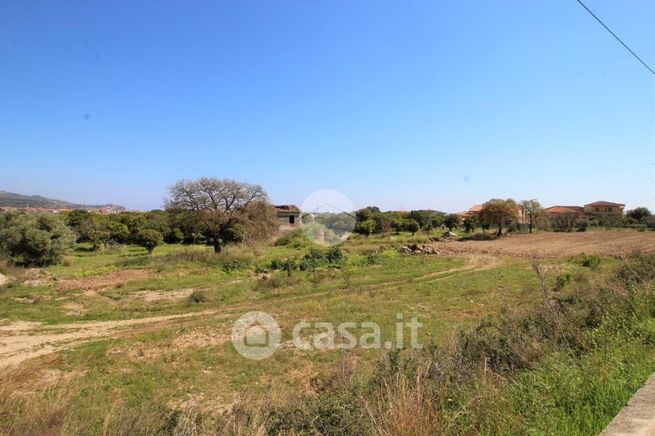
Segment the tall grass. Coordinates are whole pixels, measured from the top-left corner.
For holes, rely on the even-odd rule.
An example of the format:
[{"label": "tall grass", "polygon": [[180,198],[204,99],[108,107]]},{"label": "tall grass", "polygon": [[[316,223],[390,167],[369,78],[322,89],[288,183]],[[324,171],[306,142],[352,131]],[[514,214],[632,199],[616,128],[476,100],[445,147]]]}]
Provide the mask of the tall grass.
[{"label": "tall grass", "polygon": [[393,435],[546,433],[551,434],[596,434],[606,425],[655,369],[655,295],[653,291],[655,276],[655,256],[635,255],[625,261],[610,279],[591,285],[568,287],[542,274],[543,303],[524,312],[508,311],[483,321],[475,329],[459,333],[445,346],[431,346],[419,351],[391,352],[371,377],[342,384],[323,382],[315,393],[286,404],[268,404],[262,423],[272,434],[368,434]]}]

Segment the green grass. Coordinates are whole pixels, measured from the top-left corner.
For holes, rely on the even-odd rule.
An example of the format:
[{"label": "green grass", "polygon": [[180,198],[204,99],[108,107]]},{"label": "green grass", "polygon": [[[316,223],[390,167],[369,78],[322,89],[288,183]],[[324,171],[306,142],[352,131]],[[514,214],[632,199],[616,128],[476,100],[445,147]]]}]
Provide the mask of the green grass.
[{"label": "green grass", "polygon": [[509,394],[515,411],[526,417],[526,425],[537,433],[546,434],[585,435],[600,433],[649,377],[655,368],[655,350],[639,341],[616,338],[604,350],[595,352],[580,359],[576,359],[566,355],[554,355],[534,370],[521,375],[512,383]]},{"label": "green grass", "polygon": [[[38,392],[39,408],[59,400],[67,406],[58,425],[67,433],[100,433],[109,420],[124,413],[164,415],[191,405],[217,409],[245,396],[297,396],[313,392],[314,377],[332,373],[347,358],[352,360],[359,381],[374,376],[388,350],[319,351],[302,352],[286,346],[264,361],[248,361],[236,353],[228,338],[235,319],[250,309],[270,312],[281,324],[284,342],[291,339],[291,328],[299,321],[349,322],[375,322],[380,325],[383,341],[393,337],[398,312],[407,320],[415,315],[423,324],[419,338],[422,343],[444,348],[459,334],[498,314],[528,311],[542,303],[539,285],[528,259],[427,255],[399,255],[393,246],[426,241],[430,236],[402,234],[383,238],[354,238],[343,246],[348,261],[338,267],[323,267],[314,272],[294,271],[290,278],[282,271],[256,272],[274,259],[301,258],[311,247],[274,246],[232,247],[218,258],[205,246],[164,245],[148,256],[143,248],[127,246],[94,254],[83,244],[63,264],[46,269],[51,280],[35,288],[21,281],[0,288],[0,319],[40,321],[55,325],[72,321],[125,319],[213,310],[213,314],[158,329],[135,330],[121,337],[85,343],[44,360],[35,359],[31,377],[38,380],[45,369],[56,369],[74,375],[71,384],[61,383]],[[497,409],[496,428],[529,430],[539,434],[591,434],[600,430],[655,368],[655,324],[646,320],[639,325],[638,335],[610,332],[603,348],[578,356],[556,351],[502,386],[502,408]],[[583,257],[543,261],[549,272],[549,287],[555,283],[557,275],[569,275],[566,291],[583,291],[596,279],[608,276],[621,264],[617,259],[603,258],[591,267],[583,266]],[[112,285],[89,294],[78,288],[60,291],[62,281],[105,274],[127,268],[150,270],[149,277]],[[201,303],[184,298],[146,302],[138,297],[143,291],[174,292],[180,289],[202,290]],[[228,272],[223,266],[225,262],[237,260],[244,266]],[[81,315],[67,313],[72,302],[85,308]],[[10,419],[0,411],[0,425]],[[516,427],[516,416],[521,416],[521,426]]]}]

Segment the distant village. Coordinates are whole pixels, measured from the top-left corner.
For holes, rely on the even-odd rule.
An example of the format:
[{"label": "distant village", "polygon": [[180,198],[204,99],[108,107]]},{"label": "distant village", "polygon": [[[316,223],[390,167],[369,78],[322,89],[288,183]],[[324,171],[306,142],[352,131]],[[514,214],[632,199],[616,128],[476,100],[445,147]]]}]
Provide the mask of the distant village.
[{"label": "distant village", "polygon": [[[596,201],[582,206],[568,206],[556,205],[544,209],[545,214],[551,217],[559,215],[569,215],[575,218],[597,218],[601,217],[606,218],[619,218],[623,217],[625,205],[623,204],[606,201]],[[482,204],[472,206],[468,211],[457,212],[457,215],[463,219],[479,214],[482,209]],[[519,207],[518,212],[519,222],[524,222],[527,218],[522,208]]]},{"label": "distant village", "polygon": [[69,212],[75,210],[84,210],[91,213],[95,213],[103,215],[109,215],[127,211],[129,210],[123,206],[110,204],[97,207],[84,207],[62,208],[36,207],[4,206],[0,207],[0,212],[20,211],[26,213],[39,213],[43,212],[56,213]]}]

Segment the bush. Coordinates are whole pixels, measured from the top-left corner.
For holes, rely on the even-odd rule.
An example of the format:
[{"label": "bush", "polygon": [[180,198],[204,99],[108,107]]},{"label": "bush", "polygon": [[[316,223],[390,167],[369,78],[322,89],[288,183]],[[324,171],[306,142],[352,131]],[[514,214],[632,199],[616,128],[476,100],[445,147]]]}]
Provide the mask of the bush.
[{"label": "bush", "polygon": [[375,233],[377,224],[375,220],[369,219],[361,222],[357,222],[353,231],[362,235],[369,236]]},{"label": "bush", "polygon": [[249,265],[248,264],[235,259],[225,261],[222,265],[222,268],[224,272],[230,273],[238,271],[243,269],[247,267]]},{"label": "bush", "polygon": [[290,275],[292,271],[298,269],[302,271],[315,271],[318,267],[330,266],[341,267],[347,259],[342,250],[338,247],[332,247],[326,251],[322,251],[313,247],[304,257],[299,260],[295,260],[291,258],[279,259],[273,259],[269,265],[270,269],[275,270],[281,270],[285,271]]},{"label": "bush", "polygon": [[579,256],[581,266],[586,267],[593,269],[597,268],[601,262],[601,257],[596,255],[587,255],[583,253]]},{"label": "bush", "polygon": [[44,266],[59,263],[66,252],[73,248],[75,237],[72,231],[66,226],[61,218],[53,214],[20,214],[9,218],[0,232],[0,251],[6,255],[13,264],[24,266]]},{"label": "bush", "polygon": [[139,233],[138,240],[138,244],[143,247],[151,254],[155,248],[163,243],[163,235],[159,231],[152,229],[144,229]]},{"label": "bush", "polygon": [[302,230],[296,230],[285,234],[276,240],[274,246],[290,246],[294,248],[303,248],[311,245],[311,241],[309,239]]},{"label": "bush", "polygon": [[342,250],[338,247],[332,247],[326,252],[326,257],[329,262],[334,264],[343,262],[345,260],[345,256]]},{"label": "bush", "polygon": [[558,275],[556,278],[555,290],[557,291],[561,291],[566,285],[570,283],[572,277],[571,273],[567,272]]},{"label": "bush", "polygon": [[584,232],[588,229],[589,225],[589,221],[586,219],[580,219],[575,222],[576,230],[576,231],[580,232]]},{"label": "bush", "polygon": [[189,296],[187,299],[189,303],[202,303],[206,301],[207,299],[205,292],[198,290],[194,290]]}]

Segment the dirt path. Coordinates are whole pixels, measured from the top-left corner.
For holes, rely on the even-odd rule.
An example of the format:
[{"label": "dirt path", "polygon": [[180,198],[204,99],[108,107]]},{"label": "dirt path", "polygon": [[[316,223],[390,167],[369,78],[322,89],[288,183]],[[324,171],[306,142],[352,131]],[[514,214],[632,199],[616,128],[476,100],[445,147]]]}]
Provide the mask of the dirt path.
[{"label": "dirt path", "polygon": [[[115,337],[123,337],[149,331],[154,331],[173,326],[180,327],[187,324],[197,322],[198,318],[217,317],[229,317],[255,309],[261,308],[262,302],[246,302],[219,309],[202,311],[173,315],[121,320],[80,322],[52,325],[32,322],[18,321],[0,327],[0,368],[15,366],[28,359],[69,349],[86,342]],[[500,265],[503,261],[486,256],[470,256],[465,266],[428,273],[413,278],[413,282],[426,282],[445,279],[458,275],[493,268]],[[352,288],[344,288],[314,293],[285,297],[275,300],[276,305],[312,298],[323,297],[332,298],[351,290],[382,289],[407,283],[407,280],[394,280],[388,282],[359,285]]]},{"label": "dirt path", "polygon": [[[425,274],[412,278],[411,283],[420,283],[436,281],[446,279],[458,274],[476,271],[483,271],[497,267],[502,264],[502,260],[497,257],[475,254],[466,256],[468,260],[466,265],[459,267],[449,269]],[[379,289],[409,283],[406,279],[391,281],[378,284],[370,284],[362,285],[358,288],[365,289],[375,288]]]},{"label": "dirt path", "polygon": [[[39,323],[28,323],[19,321],[0,327],[0,368],[16,365],[30,358],[68,349],[76,345],[93,340],[124,335],[128,332],[128,328],[152,324],[158,324],[162,328],[172,321],[176,321],[203,316],[214,315],[218,311],[204,311],[185,314],[113,321],[81,322],[50,326]],[[128,333],[133,333],[139,329],[130,329]]]},{"label": "dirt path", "polygon": [[653,374],[643,387],[637,392],[627,405],[614,419],[601,434],[601,436],[617,436],[621,435],[630,436],[648,436],[655,435],[655,374]]}]

